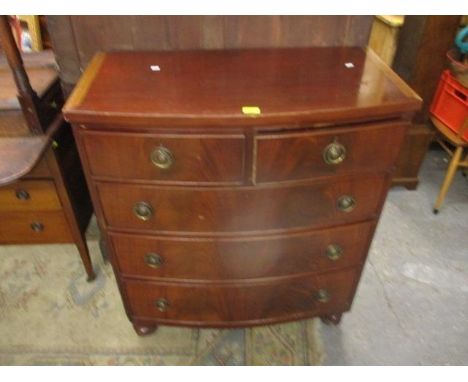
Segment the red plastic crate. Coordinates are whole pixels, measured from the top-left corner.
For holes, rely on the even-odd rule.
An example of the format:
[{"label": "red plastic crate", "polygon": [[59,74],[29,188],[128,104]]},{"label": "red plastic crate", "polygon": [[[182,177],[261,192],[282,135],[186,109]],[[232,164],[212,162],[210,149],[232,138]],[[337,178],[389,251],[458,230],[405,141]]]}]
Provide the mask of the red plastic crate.
[{"label": "red plastic crate", "polygon": [[[462,128],[468,116],[468,89],[459,83],[451,74],[449,70],[445,70],[442,74],[430,108],[430,113],[439,120],[456,133],[458,133]],[[468,142],[468,128],[466,128],[463,134],[463,138]]]}]

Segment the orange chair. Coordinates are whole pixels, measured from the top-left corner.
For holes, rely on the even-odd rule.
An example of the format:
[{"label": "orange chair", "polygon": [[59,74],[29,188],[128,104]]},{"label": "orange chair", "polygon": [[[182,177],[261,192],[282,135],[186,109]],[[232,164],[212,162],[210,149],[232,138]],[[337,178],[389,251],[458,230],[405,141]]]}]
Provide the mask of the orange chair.
[{"label": "orange chair", "polygon": [[[436,139],[445,151],[452,157],[444,180],[435,204],[433,212],[437,214],[445,198],[457,169],[460,168],[468,168],[468,153],[464,157],[464,149],[468,147],[468,142],[462,137],[468,128],[468,118],[466,118],[461,129],[457,132],[453,131],[435,117],[431,115],[431,120],[438,133]],[[449,147],[449,143],[453,148]],[[466,172],[464,172],[464,173],[466,177]]]}]

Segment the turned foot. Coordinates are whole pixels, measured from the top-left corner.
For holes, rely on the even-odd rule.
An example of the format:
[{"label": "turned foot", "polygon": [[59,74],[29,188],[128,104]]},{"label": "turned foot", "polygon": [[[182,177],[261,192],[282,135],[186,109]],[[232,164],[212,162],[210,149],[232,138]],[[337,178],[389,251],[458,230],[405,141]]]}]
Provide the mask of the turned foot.
[{"label": "turned foot", "polygon": [[87,282],[91,282],[95,280],[96,278],[96,274],[93,270],[91,274],[88,274],[87,278]]},{"label": "turned foot", "polygon": [[329,315],[321,316],[321,321],[327,325],[337,325],[339,324],[341,320],[342,314],[331,314]]},{"label": "turned foot", "polygon": [[157,325],[153,325],[149,324],[147,325],[133,324],[134,329],[139,336],[144,336],[148,335],[152,333],[157,329]]}]

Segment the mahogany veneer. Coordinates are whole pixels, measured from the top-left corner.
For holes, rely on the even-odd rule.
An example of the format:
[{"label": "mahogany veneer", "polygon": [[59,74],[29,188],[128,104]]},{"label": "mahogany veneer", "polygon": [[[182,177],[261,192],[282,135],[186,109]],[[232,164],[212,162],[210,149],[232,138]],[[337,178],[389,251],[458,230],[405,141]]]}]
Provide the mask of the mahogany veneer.
[{"label": "mahogany veneer", "polygon": [[[216,51],[101,53],[94,58],[65,106],[64,114],[72,124],[100,226],[104,234],[127,313],[139,335],[148,334],[159,324],[224,327],[248,326],[319,316],[327,322],[338,323],[343,312],[349,310],[412,113],[418,109],[421,99],[374,55],[359,48],[331,48],[265,49]],[[260,114],[243,114],[242,106],[258,106]],[[160,71],[151,70],[150,65],[159,65]]]}]

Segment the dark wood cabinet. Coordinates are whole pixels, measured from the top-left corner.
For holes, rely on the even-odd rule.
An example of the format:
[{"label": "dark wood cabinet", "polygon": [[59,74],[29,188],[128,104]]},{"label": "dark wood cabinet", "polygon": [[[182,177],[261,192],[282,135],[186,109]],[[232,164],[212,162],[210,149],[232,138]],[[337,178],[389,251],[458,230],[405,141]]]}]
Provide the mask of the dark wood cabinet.
[{"label": "dark wood cabinet", "polygon": [[[66,104],[64,114],[72,124],[100,226],[104,235],[127,313],[139,334],[148,334],[159,324],[218,327],[250,326],[318,316],[335,324],[350,307],[412,113],[418,109],[421,102],[418,96],[372,53],[359,48],[341,47],[225,50],[176,52],[121,52],[98,54],[93,60]],[[159,65],[159,71],[150,70],[152,65]],[[247,105],[256,113],[244,112]]]},{"label": "dark wood cabinet", "polygon": [[433,15],[429,16],[417,15],[405,16],[404,24],[399,35],[397,51],[392,67],[398,75],[410,85],[421,97],[423,101],[421,109],[415,114],[397,162],[397,169],[394,175],[393,184],[404,186],[409,189],[415,189],[419,183],[418,174],[429,145],[435,134],[429,119],[429,108],[442,72],[447,66],[446,52],[453,47],[456,32],[460,23],[461,16],[451,15]]}]

